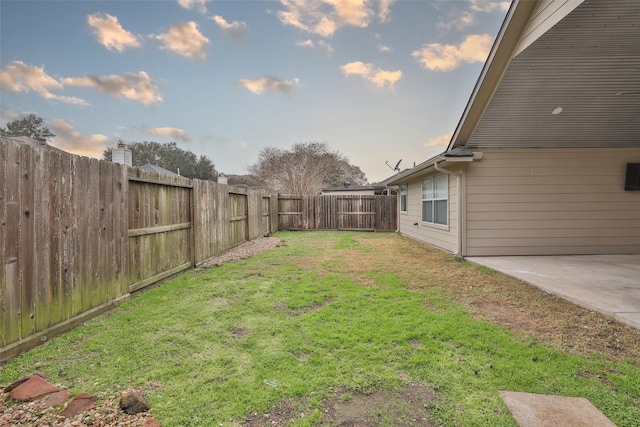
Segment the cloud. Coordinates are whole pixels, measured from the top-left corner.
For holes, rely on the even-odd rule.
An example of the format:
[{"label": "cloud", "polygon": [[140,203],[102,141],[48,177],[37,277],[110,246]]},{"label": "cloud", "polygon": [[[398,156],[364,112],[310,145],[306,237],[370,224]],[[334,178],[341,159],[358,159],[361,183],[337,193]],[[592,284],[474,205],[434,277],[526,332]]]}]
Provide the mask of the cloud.
[{"label": "cloud", "polygon": [[387,53],[392,51],[392,48],[389,46],[383,44],[379,44],[378,47],[378,51],[382,53]]},{"label": "cloud", "polygon": [[196,10],[203,14],[207,14],[206,4],[211,0],[178,0],[178,4],[182,7],[189,10]]},{"label": "cloud", "polygon": [[248,148],[248,144],[244,141],[239,141],[231,143],[232,148],[233,147],[241,150],[245,150]]},{"label": "cloud", "polygon": [[474,25],[477,21],[476,15],[468,11],[465,11],[458,14],[449,21],[447,22],[438,22],[436,25],[437,28],[444,29],[448,29],[455,28],[459,30]]},{"label": "cloud", "polygon": [[232,23],[228,23],[222,16],[217,15],[210,18],[233,39],[237,41],[242,41],[246,38],[247,30],[247,23],[240,21],[233,21]]},{"label": "cloud", "polygon": [[87,135],[75,129],[72,124],[63,120],[57,119],[49,122],[50,129],[56,136],[51,139],[51,144],[55,147],[74,154],[96,158],[102,158],[103,153],[106,148],[115,144],[114,140],[102,134],[95,134]]},{"label": "cloud", "polygon": [[372,6],[379,4],[378,18],[382,22],[388,22],[390,7],[395,0],[383,0],[375,3],[369,0],[280,0],[285,9],[277,14],[283,24],[293,26],[304,31],[324,37],[330,37],[340,28],[346,26],[354,26],[360,28],[366,28],[376,14]]},{"label": "cloud", "polygon": [[170,127],[156,127],[152,128],[143,128],[142,133],[159,136],[163,137],[170,138],[183,142],[189,142],[190,138],[186,134],[186,130]]},{"label": "cloud", "polygon": [[196,23],[192,21],[186,23],[173,25],[167,33],[151,36],[162,41],[164,45],[163,49],[167,49],[175,53],[189,58],[203,60],[207,58],[207,51],[209,44],[209,40],[201,34]]},{"label": "cloud", "polygon": [[301,47],[308,47],[319,51],[329,57],[332,55],[334,49],[331,45],[326,42],[322,40],[315,42],[310,39],[306,39],[308,40],[300,41],[296,42],[296,46]]},{"label": "cloud", "polygon": [[74,97],[69,97],[55,94],[50,92],[50,90],[64,90],[63,84],[54,78],[46,74],[43,67],[30,66],[21,61],[14,61],[4,69],[0,71],[0,90],[12,93],[35,91],[47,100],[55,100],[66,103],[78,105],[88,105],[88,103],[82,99]]},{"label": "cloud", "polygon": [[131,33],[122,28],[116,17],[108,14],[100,13],[96,13],[91,15],[87,15],[87,20],[98,40],[103,46],[110,50],[115,50],[121,52],[128,48],[141,46],[139,40]]},{"label": "cloud", "polygon": [[488,13],[496,10],[504,12],[508,11],[511,3],[510,1],[481,0],[469,0],[471,10]]},{"label": "cloud", "polygon": [[378,15],[380,22],[388,22],[390,13],[390,9],[391,5],[397,0],[380,0],[379,3],[380,5]]},{"label": "cloud", "polygon": [[420,65],[426,69],[438,71],[449,71],[455,69],[464,63],[485,62],[493,42],[493,37],[487,34],[481,35],[470,35],[459,45],[445,45],[437,43],[426,44],[419,50],[412,52],[412,56],[418,61]]},{"label": "cloud", "polygon": [[379,88],[392,87],[402,76],[402,71],[398,70],[394,71],[389,71],[376,68],[370,63],[364,63],[360,61],[356,61],[344,65],[341,68],[344,74],[348,76],[351,75],[358,75],[368,82]]},{"label": "cloud", "polygon": [[449,132],[449,133],[437,136],[427,141],[423,146],[428,147],[447,146],[452,138],[453,132]]},{"label": "cloud", "polygon": [[509,9],[511,2],[509,1],[481,0],[468,0],[469,10],[461,11],[457,10],[447,21],[441,21],[436,24],[437,27],[443,29],[448,29],[455,28],[459,30],[477,24],[477,13],[488,13],[496,11],[505,12]]},{"label": "cloud", "polygon": [[276,77],[271,77],[267,76],[255,80],[245,79],[239,79],[238,84],[243,87],[252,92],[259,95],[268,90],[271,91],[279,91],[285,93],[289,92],[299,85],[299,79],[295,78],[288,81],[280,79]]},{"label": "cloud", "polygon": [[65,85],[84,87],[91,87],[101,92],[111,96],[120,97],[138,102],[146,106],[152,106],[163,100],[154,82],[145,71],[140,71],[138,74],[128,73],[121,75],[112,75],[100,77],[91,75],[80,77],[67,78],[63,80]]}]

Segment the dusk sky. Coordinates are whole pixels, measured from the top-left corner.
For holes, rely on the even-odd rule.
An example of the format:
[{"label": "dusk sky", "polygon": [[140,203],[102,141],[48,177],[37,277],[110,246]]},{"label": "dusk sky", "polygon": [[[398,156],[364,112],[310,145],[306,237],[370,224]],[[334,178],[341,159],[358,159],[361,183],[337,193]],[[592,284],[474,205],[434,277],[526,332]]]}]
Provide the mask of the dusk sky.
[{"label": "dusk sky", "polygon": [[245,175],[247,166],[256,162],[261,148],[268,146],[288,149],[297,142],[325,142],[362,169],[371,183],[381,181],[394,173],[385,163],[393,165],[402,158],[401,168],[411,167],[443,151],[463,112],[510,2],[485,0],[339,0],[221,1],[217,0],[59,1],[0,1],[0,126],[30,113],[38,114],[56,135],[49,143],[74,154],[100,158],[106,147],[114,147],[119,139],[129,142],[177,142],[179,147],[210,158],[220,173]]}]

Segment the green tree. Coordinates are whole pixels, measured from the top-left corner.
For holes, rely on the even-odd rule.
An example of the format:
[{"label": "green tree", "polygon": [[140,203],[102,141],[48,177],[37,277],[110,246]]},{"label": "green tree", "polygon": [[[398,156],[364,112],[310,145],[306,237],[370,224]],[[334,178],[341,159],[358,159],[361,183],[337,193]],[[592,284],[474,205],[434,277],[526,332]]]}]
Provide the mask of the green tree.
[{"label": "green tree", "polygon": [[317,194],[324,187],[341,186],[346,180],[353,185],[361,185],[367,182],[365,174],[358,167],[351,164],[345,156],[337,151],[332,151],[326,143],[311,142],[294,144],[291,150],[285,150],[272,147],[264,147],[259,154],[258,162],[248,167],[249,171],[271,191],[284,194],[309,195]]},{"label": "green tree", "polygon": [[47,127],[43,125],[43,119],[35,114],[30,114],[20,119],[17,119],[7,123],[6,127],[0,128],[0,136],[27,136],[36,139],[45,139],[56,136]]},{"label": "green tree", "polygon": [[[146,141],[142,142],[134,142],[127,144],[127,148],[132,151],[132,162],[133,166],[141,166],[147,164],[153,164],[175,172],[179,171],[180,175],[190,178],[195,178],[205,180],[212,180],[216,178],[218,174],[212,161],[207,157],[202,155],[198,158],[194,153],[189,151],[180,149],[175,142],[171,142],[162,144],[155,142]],[[113,148],[107,148],[103,154],[103,159],[111,162]]]}]

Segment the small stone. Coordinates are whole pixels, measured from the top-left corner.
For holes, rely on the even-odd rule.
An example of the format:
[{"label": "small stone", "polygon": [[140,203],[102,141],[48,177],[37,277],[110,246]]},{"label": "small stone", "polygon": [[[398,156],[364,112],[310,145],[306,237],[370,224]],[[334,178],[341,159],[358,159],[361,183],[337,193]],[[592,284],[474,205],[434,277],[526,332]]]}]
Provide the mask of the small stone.
[{"label": "small stone", "polygon": [[73,400],[65,410],[60,414],[62,417],[69,418],[75,417],[91,409],[95,406],[95,401],[97,400],[97,396],[87,393],[79,393]]},{"label": "small stone", "polygon": [[13,400],[24,401],[32,401],[58,391],[60,390],[38,375],[34,374],[16,387],[9,393],[9,398]]},{"label": "small stone", "polygon": [[127,414],[132,415],[142,412],[147,412],[150,408],[150,406],[139,391],[135,390],[131,390],[122,394],[119,404],[121,409],[123,409]]}]

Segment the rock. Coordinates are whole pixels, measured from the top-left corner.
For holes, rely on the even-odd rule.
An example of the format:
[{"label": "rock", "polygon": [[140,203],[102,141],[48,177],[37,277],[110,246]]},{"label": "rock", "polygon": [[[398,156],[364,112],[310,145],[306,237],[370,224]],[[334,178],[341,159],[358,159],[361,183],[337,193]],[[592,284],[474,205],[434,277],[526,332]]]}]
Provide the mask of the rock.
[{"label": "rock", "polygon": [[71,392],[68,390],[63,390],[50,394],[47,399],[42,402],[39,407],[42,409],[45,409],[51,407],[60,405],[66,402],[71,396]]},{"label": "rock", "polygon": [[4,388],[3,391],[4,393],[8,393],[10,392],[18,386],[25,382],[30,378],[35,375],[36,375],[46,380],[47,379],[47,375],[45,373],[41,372],[35,372],[30,374],[29,374],[22,377],[16,380]]},{"label": "rock", "polygon": [[120,401],[120,406],[127,414],[132,415],[136,414],[140,412],[145,412],[149,410],[150,406],[139,391],[135,390],[131,390],[122,394]]},{"label": "rock", "polygon": [[33,374],[26,380],[13,389],[9,394],[9,398],[13,400],[24,401],[32,401],[58,391],[59,389],[45,380],[40,376],[36,374]]},{"label": "rock", "polygon": [[161,425],[155,418],[151,417],[151,418],[146,419],[143,425],[143,427],[161,427]]},{"label": "rock", "polygon": [[87,411],[91,409],[95,406],[95,401],[97,400],[97,396],[87,393],[79,393],[73,400],[69,405],[60,415],[61,416],[67,418],[74,417]]}]

